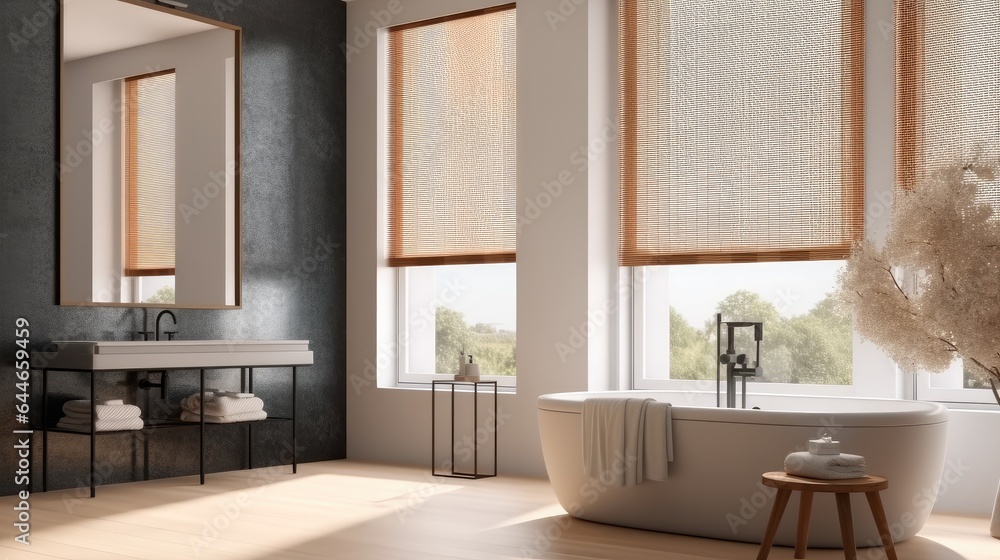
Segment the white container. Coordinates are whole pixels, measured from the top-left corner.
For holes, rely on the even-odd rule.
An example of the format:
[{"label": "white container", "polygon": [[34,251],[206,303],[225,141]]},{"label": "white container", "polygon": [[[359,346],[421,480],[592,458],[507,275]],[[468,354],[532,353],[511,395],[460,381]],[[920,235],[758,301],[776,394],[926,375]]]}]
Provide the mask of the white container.
[{"label": "white container", "polygon": [[822,437],[824,438],[809,440],[808,443],[808,452],[814,455],[840,455],[840,442],[832,440],[830,437]]},{"label": "white container", "polygon": [[469,363],[465,365],[465,371],[464,376],[470,378],[477,378],[480,376],[479,363]]}]

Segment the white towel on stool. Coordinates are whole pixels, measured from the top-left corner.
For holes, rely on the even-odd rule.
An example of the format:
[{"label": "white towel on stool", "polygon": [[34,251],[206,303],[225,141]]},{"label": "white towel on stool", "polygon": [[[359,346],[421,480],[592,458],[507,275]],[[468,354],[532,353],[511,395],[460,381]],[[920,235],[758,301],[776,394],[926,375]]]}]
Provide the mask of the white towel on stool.
[{"label": "white towel on stool", "polygon": [[797,452],[787,455],[784,464],[785,472],[789,474],[811,478],[834,480],[860,478],[866,475],[866,464],[863,456],[847,454],[829,455],[815,455],[808,452]]}]

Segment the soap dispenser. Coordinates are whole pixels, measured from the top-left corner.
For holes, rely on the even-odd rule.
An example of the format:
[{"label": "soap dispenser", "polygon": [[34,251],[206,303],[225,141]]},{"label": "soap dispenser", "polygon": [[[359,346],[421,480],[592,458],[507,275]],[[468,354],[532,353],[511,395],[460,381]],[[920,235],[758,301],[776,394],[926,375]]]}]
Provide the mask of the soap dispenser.
[{"label": "soap dispenser", "polygon": [[468,363],[465,367],[465,376],[469,378],[475,378],[471,380],[478,380],[479,376],[480,376],[479,365],[478,363],[474,363],[472,354],[470,354]]}]

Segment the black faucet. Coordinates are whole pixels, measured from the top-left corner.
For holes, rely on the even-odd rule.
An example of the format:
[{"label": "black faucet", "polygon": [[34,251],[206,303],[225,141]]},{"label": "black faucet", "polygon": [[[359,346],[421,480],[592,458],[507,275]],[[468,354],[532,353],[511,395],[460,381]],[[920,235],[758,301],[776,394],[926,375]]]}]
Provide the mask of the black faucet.
[{"label": "black faucet", "polygon": [[[177,319],[174,313],[169,310],[162,310],[157,316],[155,324],[155,340],[160,341],[160,321],[165,314],[170,316],[176,329],[177,323]],[[174,335],[179,331],[174,330],[172,331],[164,331],[170,341],[172,340]]]}]

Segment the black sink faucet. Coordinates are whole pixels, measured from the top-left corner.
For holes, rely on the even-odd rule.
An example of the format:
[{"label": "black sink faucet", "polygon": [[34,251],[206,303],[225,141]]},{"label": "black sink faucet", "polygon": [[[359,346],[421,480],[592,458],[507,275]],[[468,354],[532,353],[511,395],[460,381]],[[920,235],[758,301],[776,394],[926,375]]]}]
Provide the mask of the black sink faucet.
[{"label": "black sink faucet", "polygon": [[[157,316],[155,324],[155,339],[159,342],[161,333],[160,328],[160,321],[165,314],[170,316],[176,329],[177,323],[177,319],[174,313],[169,310],[162,310]],[[164,331],[164,334],[168,335],[168,339],[172,340],[174,335],[179,331],[174,330],[172,331]]]}]

